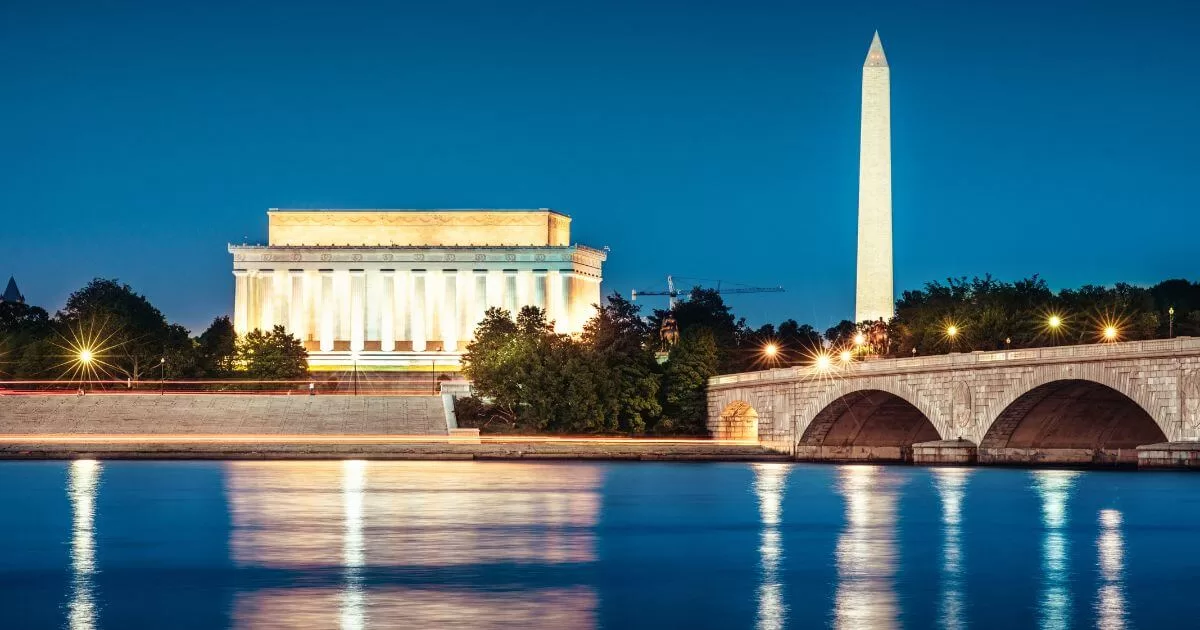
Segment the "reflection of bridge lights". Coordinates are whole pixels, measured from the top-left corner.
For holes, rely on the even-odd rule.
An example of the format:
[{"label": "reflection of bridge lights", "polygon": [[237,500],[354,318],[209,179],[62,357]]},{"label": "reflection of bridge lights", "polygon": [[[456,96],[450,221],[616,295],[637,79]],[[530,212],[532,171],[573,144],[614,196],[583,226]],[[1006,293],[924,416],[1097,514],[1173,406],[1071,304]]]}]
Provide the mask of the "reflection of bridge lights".
[{"label": "reflection of bridge lights", "polygon": [[944,536],[943,553],[943,579],[941,610],[942,626],[948,629],[964,627],[963,615],[964,609],[963,600],[961,532],[961,512],[966,483],[971,470],[961,468],[940,468],[933,471],[935,484],[942,506],[942,520]]},{"label": "reflection of bridge lights", "polygon": [[1097,627],[1103,630],[1116,630],[1126,627],[1126,612],[1122,580],[1124,551],[1124,544],[1121,530],[1122,516],[1120,511],[1113,509],[1100,510],[1099,517],[1101,532],[1097,541],[1097,550],[1102,582],[1100,586],[1096,603]]},{"label": "reflection of bridge lights", "polygon": [[754,488],[758,499],[760,516],[763,528],[760,543],[761,581],[758,593],[758,612],[757,627],[762,630],[771,630],[785,627],[787,610],[778,573],[782,558],[782,547],[779,526],[781,518],[781,501],[789,468],[786,464],[770,463],[758,463],[753,465],[755,476]]},{"label": "reflection of bridge lights", "polygon": [[341,629],[346,630],[360,630],[365,627],[365,597],[362,573],[366,561],[365,544],[363,533],[363,508],[366,483],[366,462],[361,460],[348,460],[343,462],[342,492],[344,505],[343,562],[345,573],[345,584],[341,595],[340,610]]},{"label": "reflection of bridge lights", "polygon": [[897,502],[900,479],[887,472],[885,468],[867,465],[850,465],[839,468],[838,488],[846,502],[846,524],[838,540],[835,555],[838,576],[833,619],[835,628],[890,628],[898,625],[898,606],[894,581],[898,557],[895,532]]},{"label": "reflection of bridge lights", "polygon": [[1043,595],[1041,609],[1042,621],[1041,628],[1054,629],[1070,627],[1071,595],[1069,588],[1068,553],[1068,540],[1064,532],[1068,520],[1067,501],[1078,471],[1058,470],[1040,470],[1033,473],[1035,487],[1042,501],[1043,525],[1045,533],[1042,550],[1043,560]]}]

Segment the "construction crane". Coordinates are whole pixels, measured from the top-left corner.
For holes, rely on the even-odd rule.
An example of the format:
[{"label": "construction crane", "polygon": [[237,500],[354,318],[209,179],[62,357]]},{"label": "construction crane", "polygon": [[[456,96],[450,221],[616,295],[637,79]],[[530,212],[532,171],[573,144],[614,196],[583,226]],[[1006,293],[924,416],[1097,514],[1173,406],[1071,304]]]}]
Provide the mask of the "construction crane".
[{"label": "construction crane", "polygon": [[[667,276],[667,291],[640,291],[634,290],[630,298],[635,302],[639,295],[646,296],[668,296],[669,300],[669,310],[673,311],[676,305],[679,292],[676,288],[672,276]],[[715,292],[722,294],[769,293],[780,292],[785,292],[781,286],[773,287],[747,287],[721,288],[719,280]]]}]

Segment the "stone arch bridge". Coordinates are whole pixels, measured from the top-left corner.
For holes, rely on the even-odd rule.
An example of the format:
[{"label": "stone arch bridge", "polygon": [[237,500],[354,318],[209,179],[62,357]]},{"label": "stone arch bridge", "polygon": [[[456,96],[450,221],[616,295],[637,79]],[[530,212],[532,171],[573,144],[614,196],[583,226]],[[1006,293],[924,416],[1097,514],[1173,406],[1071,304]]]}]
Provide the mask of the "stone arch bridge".
[{"label": "stone arch bridge", "polygon": [[718,376],[710,379],[708,390],[708,427],[715,438],[754,439],[775,450],[792,454],[799,459],[841,461],[868,460],[915,461],[919,463],[1015,463],[1188,465],[1200,458],[1200,338],[1188,338],[859,361],[822,370],[809,366]]}]

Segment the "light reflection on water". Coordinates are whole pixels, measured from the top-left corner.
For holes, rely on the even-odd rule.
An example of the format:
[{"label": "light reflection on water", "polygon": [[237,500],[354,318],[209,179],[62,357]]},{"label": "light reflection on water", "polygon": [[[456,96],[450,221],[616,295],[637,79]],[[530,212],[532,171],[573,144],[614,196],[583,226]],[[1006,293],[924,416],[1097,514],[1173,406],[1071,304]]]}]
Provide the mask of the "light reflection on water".
[{"label": "light reflection on water", "polygon": [[1067,505],[1072,487],[1080,472],[1071,470],[1040,470],[1032,472],[1035,487],[1042,502],[1042,509],[1044,536],[1042,548],[1043,568],[1043,592],[1040,610],[1040,627],[1049,630],[1058,630],[1070,627],[1071,623],[1070,616],[1072,600],[1069,584],[1069,541],[1065,531],[1068,519]]},{"label": "light reflection on water", "polygon": [[755,492],[757,496],[762,527],[760,546],[761,581],[758,592],[758,608],[757,627],[761,630],[777,630],[785,627],[787,610],[779,574],[780,563],[783,559],[781,539],[779,528],[782,516],[781,504],[787,476],[790,469],[789,465],[774,463],[758,463],[753,465],[755,474]]},{"label": "light reflection on water", "polygon": [[72,462],[68,473],[69,495],[73,517],[71,545],[71,562],[72,578],[71,595],[68,607],[68,627],[72,630],[91,630],[96,627],[96,610],[93,577],[96,571],[94,518],[96,494],[101,468],[99,462],[92,460],[77,460]]},{"label": "light reflection on water", "polygon": [[1101,529],[1097,542],[1098,562],[1101,575],[1101,583],[1096,604],[1097,626],[1102,630],[1119,630],[1126,627],[1125,595],[1123,581],[1124,557],[1124,542],[1121,530],[1122,522],[1122,515],[1120,511],[1113,509],[1100,510],[1099,519]]},{"label": "light reflection on water", "polygon": [[[483,590],[456,585],[456,567],[481,564],[558,565],[595,561],[594,529],[599,511],[598,492],[602,477],[600,468],[572,468],[567,476],[555,465],[346,461],[289,463],[232,463],[227,468],[227,491],[233,522],[231,546],[236,563],[247,567],[341,572],[340,588],[270,588],[240,592],[235,599],[234,622],[240,628],[338,627],[349,630],[371,627],[425,627],[487,624],[529,628],[594,627],[596,596],[585,585]],[[371,584],[367,574],[372,568],[387,571],[417,570],[431,579],[451,582],[434,588]],[[443,579],[438,570],[453,571]]]},{"label": "light reflection on water", "polygon": [[[1097,627],[1106,630],[1145,624],[1145,591],[1130,588],[1139,581],[1126,575],[1130,540],[1147,534],[1128,528],[1126,513],[1113,508],[1083,510],[1098,491],[1077,470],[987,471],[959,468],[911,469],[862,465],[815,469],[778,462],[701,469],[712,486],[683,487],[694,478],[684,474],[663,485],[654,465],[614,469],[621,465],[349,461],[341,462],[243,462],[189,465],[220,467],[213,485],[229,521],[211,534],[226,542],[228,572],[213,583],[230,628],[516,627],[565,628],[616,627],[603,611],[635,600],[655,626],[670,625],[678,611],[654,611],[658,589],[700,593],[714,580],[721,580],[720,596],[706,598],[700,625],[778,629],[821,618],[838,628],[937,627],[998,627],[1002,620],[970,614],[1008,579],[1026,581],[1037,588],[1027,601],[1042,628]],[[53,589],[58,625],[75,629],[123,626],[111,601],[131,598],[142,572],[123,571],[119,560],[131,538],[121,538],[123,500],[188,499],[150,483],[147,493],[127,494],[143,477],[127,474],[137,464],[80,460],[65,466],[68,505],[69,538],[55,538],[56,544],[69,544],[69,582]],[[969,546],[971,528],[995,516],[982,493],[998,488],[1039,504],[1009,522],[1030,550],[985,588],[968,588],[974,576],[995,571],[994,546]],[[900,549],[913,521],[938,529],[927,549]],[[900,517],[900,505],[930,506],[936,499],[939,519]],[[829,533],[816,555],[833,553],[832,564],[811,565],[814,526]],[[913,585],[906,576],[927,574],[938,582]],[[832,593],[813,598],[814,585],[829,584]],[[14,580],[0,553],[0,579]],[[681,513],[692,519],[682,531],[672,522]],[[21,603],[19,595],[0,593],[0,602]],[[114,502],[97,503],[103,493],[116,490]],[[625,516],[604,522],[602,508]],[[754,544],[746,540],[745,524],[754,525]],[[189,565],[166,565],[176,577]],[[677,512],[690,502],[703,510]],[[628,590],[648,595],[630,600]]]},{"label": "light reflection on water", "polygon": [[933,470],[934,482],[941,502],[943,533],[944,539],[942,553],[942,593],[940,605],[940,616],[943,627],[951,630],[965,627],[964,614],[963,569],[964,563],[961,537],[962,531],[962,503],[970,470],[965,468],[942,468]]},{"label": "light reflection on water", "polygon": [[850,465],[840,468],[838,486],[846,505],[846,524],[837,542],[836,559],[838,578],[834,609],[834,625],[839,628],[892,628],[898,625],[897,595],[894,581],[897,567],[896,526],[896,501],[903,479],[890,468],[867,465]]}]

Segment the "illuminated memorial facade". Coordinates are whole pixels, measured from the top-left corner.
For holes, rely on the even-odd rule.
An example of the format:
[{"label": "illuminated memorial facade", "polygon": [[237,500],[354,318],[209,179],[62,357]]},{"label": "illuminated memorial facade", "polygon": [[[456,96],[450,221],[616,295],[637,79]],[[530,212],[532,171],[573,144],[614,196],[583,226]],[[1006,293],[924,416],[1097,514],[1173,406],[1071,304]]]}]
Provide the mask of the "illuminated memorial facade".
[{"label": "illuminated memorial facade", "polygon": [[551,210],[273,210],[269,211],[268,245],[230,245],[235,275],[234,327],[238,334],[280,325],[301,340],[309,351],[311,367],[431,365],[455,364],[487,307],[502,307],[515,314],[525,304],[545,308],[558,333],[579,333],[600,299],[601,269],[606,253],[570,242],[570,217]]}]

